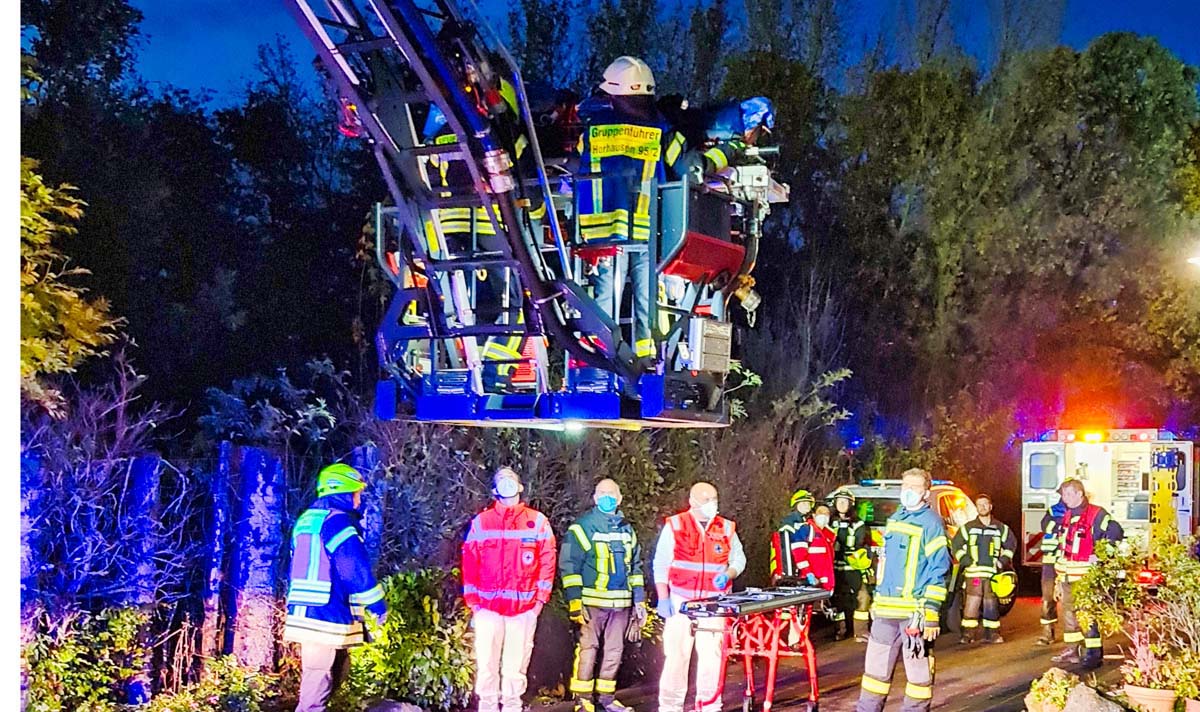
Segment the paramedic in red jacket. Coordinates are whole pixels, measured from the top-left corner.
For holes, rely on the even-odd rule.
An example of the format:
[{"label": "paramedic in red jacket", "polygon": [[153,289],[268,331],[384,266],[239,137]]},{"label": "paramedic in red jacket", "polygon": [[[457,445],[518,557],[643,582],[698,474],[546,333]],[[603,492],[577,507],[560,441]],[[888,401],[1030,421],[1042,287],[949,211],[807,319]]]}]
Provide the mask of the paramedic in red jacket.
[{"label": "paramedic in red jacket", "polygon": [[516,472],[506,467],[496,471],[493,480],[494,504],[473,518],[463,546],[463,596],[473,613],[474,641],[477,670],[475,690],[479,698],[479,712],[523,712],[522,699],[527,683],[526,671],[529,663],[538,615],[549,600],[556,571],[556,541],[546,516],[521,502],[520,496],[524,489]]},{"label": "paramedic in red jacket", "polygon": [[793,553],[795,576],[811,586],[819,586],[831,592],[834,588],[833,557],[836,534],[829,528],[831,509],[826,503],[817,504],[810,518],[798,528],[794,537]]}]

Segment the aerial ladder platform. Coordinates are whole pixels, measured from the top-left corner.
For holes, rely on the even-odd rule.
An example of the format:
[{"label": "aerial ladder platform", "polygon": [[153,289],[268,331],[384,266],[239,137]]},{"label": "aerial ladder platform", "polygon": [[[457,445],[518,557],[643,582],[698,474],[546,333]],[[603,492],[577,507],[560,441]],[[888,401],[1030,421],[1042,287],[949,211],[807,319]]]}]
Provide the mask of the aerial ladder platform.
[{"label": "aerial ladder platform", "polygon": [[[315,49],[322,69],[342,108],[341,133],[370,142],[391,200],[374,208],[375,259],[396,290],[375,338],[383,378],[377,384],[375,409],[378,417],[462,425],[529,427],[562,430],[582,428],[721,427],[730,423],[724,392],[734,334],[727,310],[735,298],[751,310],[757,299],[750,276],[771,190],[780,191],[764,164],[735,169],[716,190],[691,177],[655,186],[650,241],[620,247],[651,264],[650,294],[634,295],[617,273],[609,304],[597,303],[588,252],[574,223],[574,195],[596,176],[574,174],[544,160],[527,91],[515,62],[469,0],[289,0],[290,8]],[[649,303],[655,354],[639,358],[632,345],[634,298]]]}]

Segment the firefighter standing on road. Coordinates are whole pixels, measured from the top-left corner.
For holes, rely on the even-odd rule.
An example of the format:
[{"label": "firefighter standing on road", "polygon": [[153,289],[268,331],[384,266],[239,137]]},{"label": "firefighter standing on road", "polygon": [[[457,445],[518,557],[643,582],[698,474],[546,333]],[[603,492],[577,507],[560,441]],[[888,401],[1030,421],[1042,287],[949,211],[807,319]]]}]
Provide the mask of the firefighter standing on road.
[{"label": "firefighter standing on road", "polygon": [[[854,506],[855,498],[849,490],[838,490],[833,497],[835,515],[831,525],[835,532],[834,569],[835,588],[832,601],[836,611],[835,618],[836,625],[835,640],[841,640],[853,633],[858,641],[866,643],[871,598],[866,579],[871,564],[867,546],[868,533],[865,523],[857,517]],[[851,616],[853,621],[852,628],[848,621]]]},{"label": "firefighter standing on road", "polygon": [[808,520],[815,503],[815,497],[808,490],[798,489],[790,499],[791,512],[782,519],[780,527],[772,534],[770,566],[773,581],[783,578],[800,578],[803,573],[798,571],[796,565],[796,551],[800,545],[796,533]]},{"label": "firefighter standing on road", "polygon": [[1101,540],[1115,542],[1124,538],[1123,528],[1104,509],[1088,502],[1082,480],[1069,476],[1058,489],[1066,510],[1059,524],[1059,551],[1056,559],[1057,587],[1064,618],[1064,641],[1069,647],[1051,660],[1056,663],[1080,664],[1086,669],[1098,668],[1102,661],[1102,639],[1094,621],[1086,632],[1082,632],[1073,605],[1073,585],[1084,576],[1096,560],[1096,543]]},{"label": "firefighter standing on road", "polygon": [[678,609],[686,601],[718,595],[728,591],[733,580],[744,570],[746,561],[735,523],[718,515],[717,490],[711,484],[700,482],[691,488],[689,499],[690,509],[668,518],[657,543],[653,563],[653,573],[658,598],[657,611],[664,620],[663,641],[665,657],[659,690],[658,712],[682,712],[687,690],[693,645],[697,654],[696,693],[698,701],[707,702],[699,712],[721,712],[721,700],[710,701],[715,695],[724,660],[722,645],[724,618],[703,618],[697,623],[698,633],[693,633],[691,620]]},{"label": "firefighter standing on road", "polygon": [[879,574],[872,614],[873,618],[856,712],[881,712],[886,702],[897,654],[902,654],[907,680],[903,712],[929,711],[931,705],[934,666],[931,645],[940,632],[939,612],[947,593],[945,585],[951,562],[942,519],[927,504],[931,479],[928,472],[914,468],[903,473],[900,498],[902,506],[887,521],[884,536],[884,552],[879,563]]},{"label": "firefighter standing on road", "polygon": [[1054,642],[1058,608],[1057,604],[1055,564],[1057,560],[1059,544],[1059,527],[1066,509],[1065,505],[1060,500],[1044,515],[1040,524],[1042,535],[1040,550],[1042,554],[1041,565],[1041,612],[1040,623],[1042,627],[1042,635],[1034,642],[1038,645],[1047,646]]},{"label": "firefighter standing on road", "polygon": [[[626,712],[631,709],[615,699],[616,677],[621,661],[627,632],[632,624],[639,632],[646,617],[644,583],[640,545],[632,526],[618,509],[622,499],[619,487],[612,479],[604,479],[596,485],[593,498],[595,506],[570,526],[563,542],[559,565],[570,619],[581,626],[570,689],[577,697],[576,710],[580,712],[596,712],[592,694],[598,693],[601,708],[606,712]],[[592,677],[603,638],[603,652],[598,677]]]},{"label": "firefighter standing on road", "polygon": [[555,574],[555,539],[546,516],[521,502],[520,495],[524,490],[517,473],[506,467],[497,471],[493,479],[494,504],[473,518],[462,548],[463,561],[464,600],[473,613],[474,641],[477,670],[475,690],[479,698],[478,712],[523,712],[522,698],[527,684],[526,672],[530,658],[538,615],[550,597]]},{"label": "firefighter standing on road", "polygon": [[996,644],[1005,642],[999,631],[1000,624],[999,601],[993,587],[993,577],[1011,568],[1017,542],[1015,535],[1008,526],[992,517],[992,502],[989,494],[980,494],[975,501],[979,516],[959,528],[951,545],[965,581],[965,598],[962,622],[962,636],[960,642],[967,644],[976,642],[982,609],[983,642]]},{"label": "firefighter standing on road", "polygon": [[365,484],[360,473],[348,465],[337,463],[323,468],[318,475],[317,500],[297,518],[292,537],[292,557],[284,640],[299,642],[301,650],[301,681],[297,712],[323,712],[334,691],[345,678],[349,668],[349,649],[364,643],[364,612],[368,612],[382,620],[387,612],[383,591],[375,579],[359,528],[361,497]]}]

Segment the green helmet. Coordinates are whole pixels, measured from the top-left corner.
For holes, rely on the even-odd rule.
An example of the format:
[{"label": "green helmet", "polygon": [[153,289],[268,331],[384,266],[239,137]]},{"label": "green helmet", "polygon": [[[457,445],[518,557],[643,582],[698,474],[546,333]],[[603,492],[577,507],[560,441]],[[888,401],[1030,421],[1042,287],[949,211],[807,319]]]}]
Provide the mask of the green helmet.
[{"label": "green helmet", "polygon": [[334,463],[323,468],[318,475],[317,496],[322,497],[335,494],[350,493],[358,492],[364,489],[366,485],[361,474],[354,467],[341,463]]},{"label": "green helmet", "polygon": [[805,501],[815,505],[815,498],[813,494],[807,490],[803,489],[799,489],[791,496],[790,505],[793,509],[800,503]]}]

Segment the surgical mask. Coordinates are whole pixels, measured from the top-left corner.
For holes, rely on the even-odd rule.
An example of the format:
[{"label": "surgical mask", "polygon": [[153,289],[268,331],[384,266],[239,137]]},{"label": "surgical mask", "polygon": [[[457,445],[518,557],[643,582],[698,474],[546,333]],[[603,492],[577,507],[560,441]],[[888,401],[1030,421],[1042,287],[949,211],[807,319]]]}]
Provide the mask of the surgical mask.
[{"label": "surgical mask", "polygon": [[900,500],[902,505],[908,509],[914,509],[920,504],[922,497],[916,491],[907,489],[902,489],[900,493]]},{"label": "surgical mask", "polygon": [[604,513],[609,514],[615,512],[618,506],[618,501],[616,497],[611,495],[601,495],[596,500],[597,507]]},{"label": "surgical mask", "polygon": [[502,498],[511,498],[519,495],[519,484],[515,479],[508,477],[503,477],[496,482],[494,491],[497,497]]},{"label": "surgical mask", "polygon": [[829,515],[824,514],[814,515],[814,521],[819,528],[824,528],[828,526],[829,520]]},{"label": "surgical mask", "polygon": [[698,508],[702,519],[710,521],[718,515],[718,502],[714,500],[703,504]]}]

